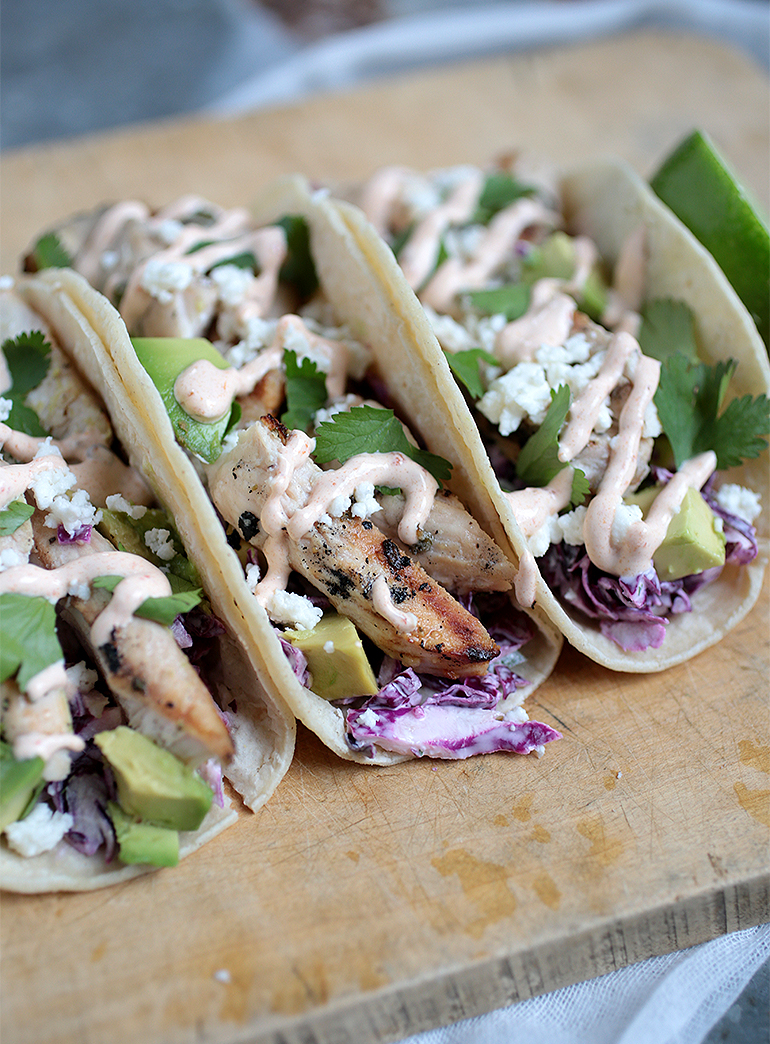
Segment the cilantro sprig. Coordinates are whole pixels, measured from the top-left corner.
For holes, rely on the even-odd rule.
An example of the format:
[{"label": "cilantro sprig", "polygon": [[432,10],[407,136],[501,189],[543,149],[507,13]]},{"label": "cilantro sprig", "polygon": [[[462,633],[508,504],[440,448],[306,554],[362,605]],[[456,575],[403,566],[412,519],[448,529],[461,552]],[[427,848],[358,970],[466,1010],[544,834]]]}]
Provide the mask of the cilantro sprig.
[{"label": "cilantro sprig", "polygon": [[49,268],[68,268],[73,266],[73,259],[63,246],[57,234],[52,232],[44,235],[37,241],[31,252],[31,257],[37,271]]},{"label": "cilantro sprig", "polygon": [[721,411],[728,385],[738,364],[733,360],[721,361],[712,367],[702,363],[692,363],[680,352],[662,364],[660,380],[654,399],[662,426],[671,446],[677,467],[695,455],[711,450],[716,453],[718,471],[738,466],[745,460],[756,458],[769,444],[760,436],[770,434],[770,401],[765,394],[753,398],[749,395],[734,399]]},{"label": "cilantro sprig", "polygon": [[306,358],[299,361],[296,352],[285,348],[284,355],[287,409],[281,416],[281,421],[287,428],[307,431],[317,411],[325,405],[327,399],[326,376],[312,359]]},{"label": "cilantro sprig", "polygon": [[392,410],[363,405],[336,414],[328,421],[322,423],[316,431],[316,446],[314,457],[318,463],[327,463],[337,460],[342,463],[354,456],[364,453],[377,453],[400,452],[407,456],[431,473],[439,483],[447,482],[451,476],[452,465],[443,458],[412,445],[407,438],[402,425]]},{"label": "cilantro sprig", "polygon": [[472,219],[473,224],[486,224],[500,211],[523,196],[534,194],[534,188],[519,181],[509,173],[501,171],[488,175],[483,188],[477,205],[477,209]]},{"label": "cilantro sprig", "polygon": [[449,366],[457,381],[464,385],[474,399],[478,399],[484,394],[485,390],[480,374],[479,365],[482,361],[494,366],[498,366],[498,360],[488,352],[481,348],[473,348],[455,352],[444,351]]},{"label": "cilantro sprig", "polygon": [[24,404],[24,399],[31,390],[41,383],[49,368],[51,347],[40,330],[21,333],[16,337],[6,339],[2,344],[2,351],[5,357],[11,380],[11,389],[3,396],[11,401],[12,405],[7,422],[14,429],[35,437],[44,437],[49,433],[43,428],[35,411]]},{"label": "cilantro sprig", "polygon": [[0,511],[0,536],[7,536],[11,535],[15,532],[31,517],[34,512],[33,506],[22,500],[17,500],[9,503],[6,508]]},{"label": "cilantro sprig", "polygon": [[24,692],[32,677],[63,658],[63,652],[56,633],[56,616],[55,607],[43,597],[7,592],[0,595],[0,683],[16,675],[19,688]]},{"label": "cilantro sprig", "polygon": [[[517,475],[527,486],[544,487],[567,465],[558,458],[558,436],[569,410],[571,402],[571,394],[567,385],[562,385],[557,389],[551,391],[551,402],[543,422],[537,430],[525,443],[516,462]],[[580,469],[573,469],[571,505],[576,507],[583,502],[589,491],[588,484],[584,474]]]},{"label": "cilantro sprig", "polygon": [[[201,588],[191,590],[182,590],[165,597],[146,599],[135,611],[135,615],[158,622],[167,626],[171,625],[179,614],[183,614],[189,611],[200,603],[202,594]],[[118,585],[124,578],[120,576],[109,575],[95,578],[92,583],[93,588],[101,588],[113,592]]]}]

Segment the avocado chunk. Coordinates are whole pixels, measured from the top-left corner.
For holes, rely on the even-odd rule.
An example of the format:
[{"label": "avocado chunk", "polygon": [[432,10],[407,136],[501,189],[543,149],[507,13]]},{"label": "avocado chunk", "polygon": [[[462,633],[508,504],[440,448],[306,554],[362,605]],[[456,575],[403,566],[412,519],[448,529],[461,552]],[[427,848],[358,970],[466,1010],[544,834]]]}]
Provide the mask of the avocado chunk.
[{"label": "avocado chunk", "polygon": [[[525,282],[530,285],[542,278],[548,277],[568,280],[573,277],[576,265],[576,252],[573,238],[562,231],[557,231],[548,236],[540,246],[534,249],[523,265],[523,277]],[[606,306],[607,288],[598,266],[594,266],[580,291],[577,302],[580,309],[592,318],[598,321]]]},{"label": "avocado chunk", "polygon": [[43,784],[44,760],[39,757],[22,760],[18,760],[14,757],[11,746],[4,741],[0,741],[0,833],[10,824],[22,818],[36,798]]},{"label": "avocado chunk", "polygon": [[144,864],[164,867],[177,865],[179,858],[179,836],[177,831],[140,821],[129,815],[116,803],[108,801],[107,810],[115,830],[119,857],[124,864]]},{"label": "avocado chunk", "polygon": [[[97,528],[117,548],[139,556],[159,567],[167,569],[170,575],[178,578],[182,583],[175,586],[180,589],[201,587],[201,581],[195,565],[185,556],[183,545],[167,513],[161,509],[147,509],[140,519],[135,519],[123,512],[102,508],[102,518]],[[168,562],[162,561],[150,550],[145,541],[145,534],[152,529],[168,529],[171,535],[175,551],[174,557]]]},{"label": "avocado chunk", "polygon": [[200,360],[206,360],[221,369],[229,369],[228,363],[210,342],[203,338],[131,338],[136,355],[160,393],[172,424],[175,435],[180,444],[210,464],[220,456],[222,440],[229,427],[232,410],[228,409],[222,417],[211,422],[197,420],[188,414],[177,401],[174,392],[174,386],[177,378],[187,367]]},{"label": "avocado chunk", "polygon": [[327,613],[311,630],[288,630],[283,632],[283,637],[305,654],[311,676],[311,689],[318,695],[329,700],[365,695],[374,695],[378,690],[378,686],[357,630],[351,620],[336,613]]},{"label": "avocado chunk", "polygon": [[[688,488],[678,513],[672,518],[663,541],[653,555],[653,563],[660,580],[669,581],[700,573],[710,568],[723,566],[725,561],[725,537],[718,527],[717,517],[697,489]],[[638,504],[645,517],[661,487],[653,486],[626,498],[628,503]]]},{"label": "avocado chunk", "polygon": [[98,733],[94,738],[115,775],[119,802],[124,811],[137,818],[173,830],[197,830],[212,804],[213,792],[193,771],[170,752],[160,747],[147,737],[126,726]]}]

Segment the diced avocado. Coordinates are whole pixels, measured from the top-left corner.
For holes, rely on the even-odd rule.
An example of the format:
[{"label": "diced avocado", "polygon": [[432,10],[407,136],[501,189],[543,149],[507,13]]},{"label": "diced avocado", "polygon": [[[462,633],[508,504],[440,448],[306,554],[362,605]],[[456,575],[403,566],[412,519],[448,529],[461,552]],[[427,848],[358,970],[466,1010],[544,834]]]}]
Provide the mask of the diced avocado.
[{"label": "diced avocado", "polygon": [[[574,276],[576,261],[576,252],[573,238],[560,230],[549,235],[542,244],[534,250],[523,266],[523,279],[530,285],[542,278],[547,277],[569,280]],[[579,309],[598,321],[606,306],[607,288],[598,266],[595,265],[582,287],[578,301]]]},{"label": "diced avocado", "polygon": [[[113,543],[115,547],[140,556],[154,564],[168,569],[169,573],[181,579],[192,587],[201,587],[200,575],[193,563],[186,557],[182,543],[166,512],[161,509],[149,509],[137,520],[124,513],[104,508],[102,512],[102,518],[98,526],[99,531]],[[146,533],[153,529],[169,529],[177,554],[169,561],[161,561],[148,547],[144,538]]]},{"label": "diced avocado", "polygon": [[203,338],[131,338],[138,358],[158,389],[170,418],[175,435],[180,444],[210,463],[220,457],[222,440],[228,429],[232,409],[227,409],[222,417],[212,422],[200,421],[189,415],[174,397],[174,386],[177,378],[187,367],[200,360],[206,360],[221,369],[228,369],[228,363],[210,342]]},{"label": "diced avocado", "polygon": [[179,836],[177,831],[140,821],[129,815],[116,803],[108,801],[107,810],[115,830],[120,860],[126,864],[144,864],[164,867],[177,865],[179,858]]},{"label": "diced avocado", "polygon": [[213,799],[213,792],[193,771],[170,752],[160,747],[147,737],[125,725],[96,734],[95,740],[112,769],[116,780],[119,802],[124,811],[137,818],[173,830],[197,830],[210,807]]},{"label": "diced avocado", "polygon": [[10,744],[0,741],[0,833],[10,824],[23,817],[29,806],[41,789],[44,760],[39,757],[23,760],[15,760]]},{"label": "diced avocado", "polygon": [[[663,541],[653,555],[653,563],[660,580],[669,581],[700,573],[708,569],[725,565],[725,537],[718,527],[717,517],[697,489],[688,488],[678,513],[672,518]],[[645,517],[661,487],[653,486],[626,498],[627,502],[638,504]]]},{"label": "diced avocado", "polygon": [[362,695],[373,695],[379,690],[357,630],[351,620],[336,613],[328,613],[311,630],[286,630],[282,636],[305,654],[311,676],[311,688],[317,695],[330,700]]}]

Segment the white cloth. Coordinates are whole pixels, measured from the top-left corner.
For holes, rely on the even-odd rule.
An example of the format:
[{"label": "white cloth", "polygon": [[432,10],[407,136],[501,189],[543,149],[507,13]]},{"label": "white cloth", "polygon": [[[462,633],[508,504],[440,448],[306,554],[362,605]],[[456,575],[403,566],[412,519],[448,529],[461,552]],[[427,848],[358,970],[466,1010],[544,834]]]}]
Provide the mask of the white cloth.
[{"label": "white cloth", "polygon": [[747,52],[768,69],[770,65],[770,5],[756,0],[589,0],[569,4],[556,0],[519,0],[515,2],[484,4],[469,2],[463,6],[406,15],[327,37],[298,51],[288,59],[259,70],[207,107],[209,112],[228,116],[266,106],[293,102],[315,94],[345,89],[382,77],[446,63],[517,52],[539,47],[596,39],[641,28],[675,29],[714,37]]},{"label": "white cloth", "polygon": [[408,1038],[401,1044],[700,1044],[716,1022],[728,1011],[762,963],[770,957],[770,924],[728,934],[695,947],[644,961],[586,982],[577,984],[441,1029],[428,1031]]}]

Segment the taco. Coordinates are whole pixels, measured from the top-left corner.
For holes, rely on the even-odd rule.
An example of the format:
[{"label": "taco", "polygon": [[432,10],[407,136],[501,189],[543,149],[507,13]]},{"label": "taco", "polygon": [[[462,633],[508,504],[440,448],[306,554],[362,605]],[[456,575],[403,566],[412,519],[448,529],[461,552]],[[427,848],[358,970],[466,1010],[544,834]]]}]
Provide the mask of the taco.
[{"label": "taco", "polygon": [[517,595],[522,605],[538,605],[575,647],[611,669],[640,672],[662,670],[716,643],[749,612],[759,595],[768,549],[767,492],[768,360],[750,318],[713,260],[637,176],[619,162],[600,162],[561,178],[538,172],[512,156],[489,170],[462,166],[425,175],[399,168],[382,169],[348,198],[339,209],[368,260],[389,284],[412,328],[414,350],[435,367],[437,392],[447,403],[475,483],[493,500],[517,558]]},{"label": "taco", "polygon": [[254,811],[268,799],[288,767],[293,752],[294,720],[284,705],[265,694],[243,643],[224,624],[180,538],[172,516],[153,491],[153,446],[132,417],[101,343],[71,298],[54,280],[4,278],[0,296],[3,375],[0,432],[0,660],[2,684],[0,738],[0,888],[20,892],[71,891],[98,888],[177,862],[237,820],[239,800]]},{"label": "taco", "polygon": [[[342,758],[383,765],[419,755],[450,758],[497,750],[538,753],[558,732],[529,718],[521,703],[550,672],[558,654],[562,637],[537,609],[525,614],[513,601],[511,556],[493,538],[506,539],[489,498],[470,514],[452,491],[455,476],[465,474],[461,455],[451,464],[430,452],[432,438],[449,424],[425,366],[414,364],[389,287],[370,271],[335,209],[299,179],[288,179],[265,196],[258,218],[188,197],[153,213],[141,203],[122,203],[62,225],[47,240],[76,271],[43,271],[39,278],[63,284],[97,331],[134,411],[134,418],[155,439],[154,477],[209,591],[227,592],[234,612],[225,616],[261,660],[264,679],[300,719]],[[415,387],[408,412],[402,410],[397,389],[404,380]],[[40,264],[39,244],[29,264]]]}]

